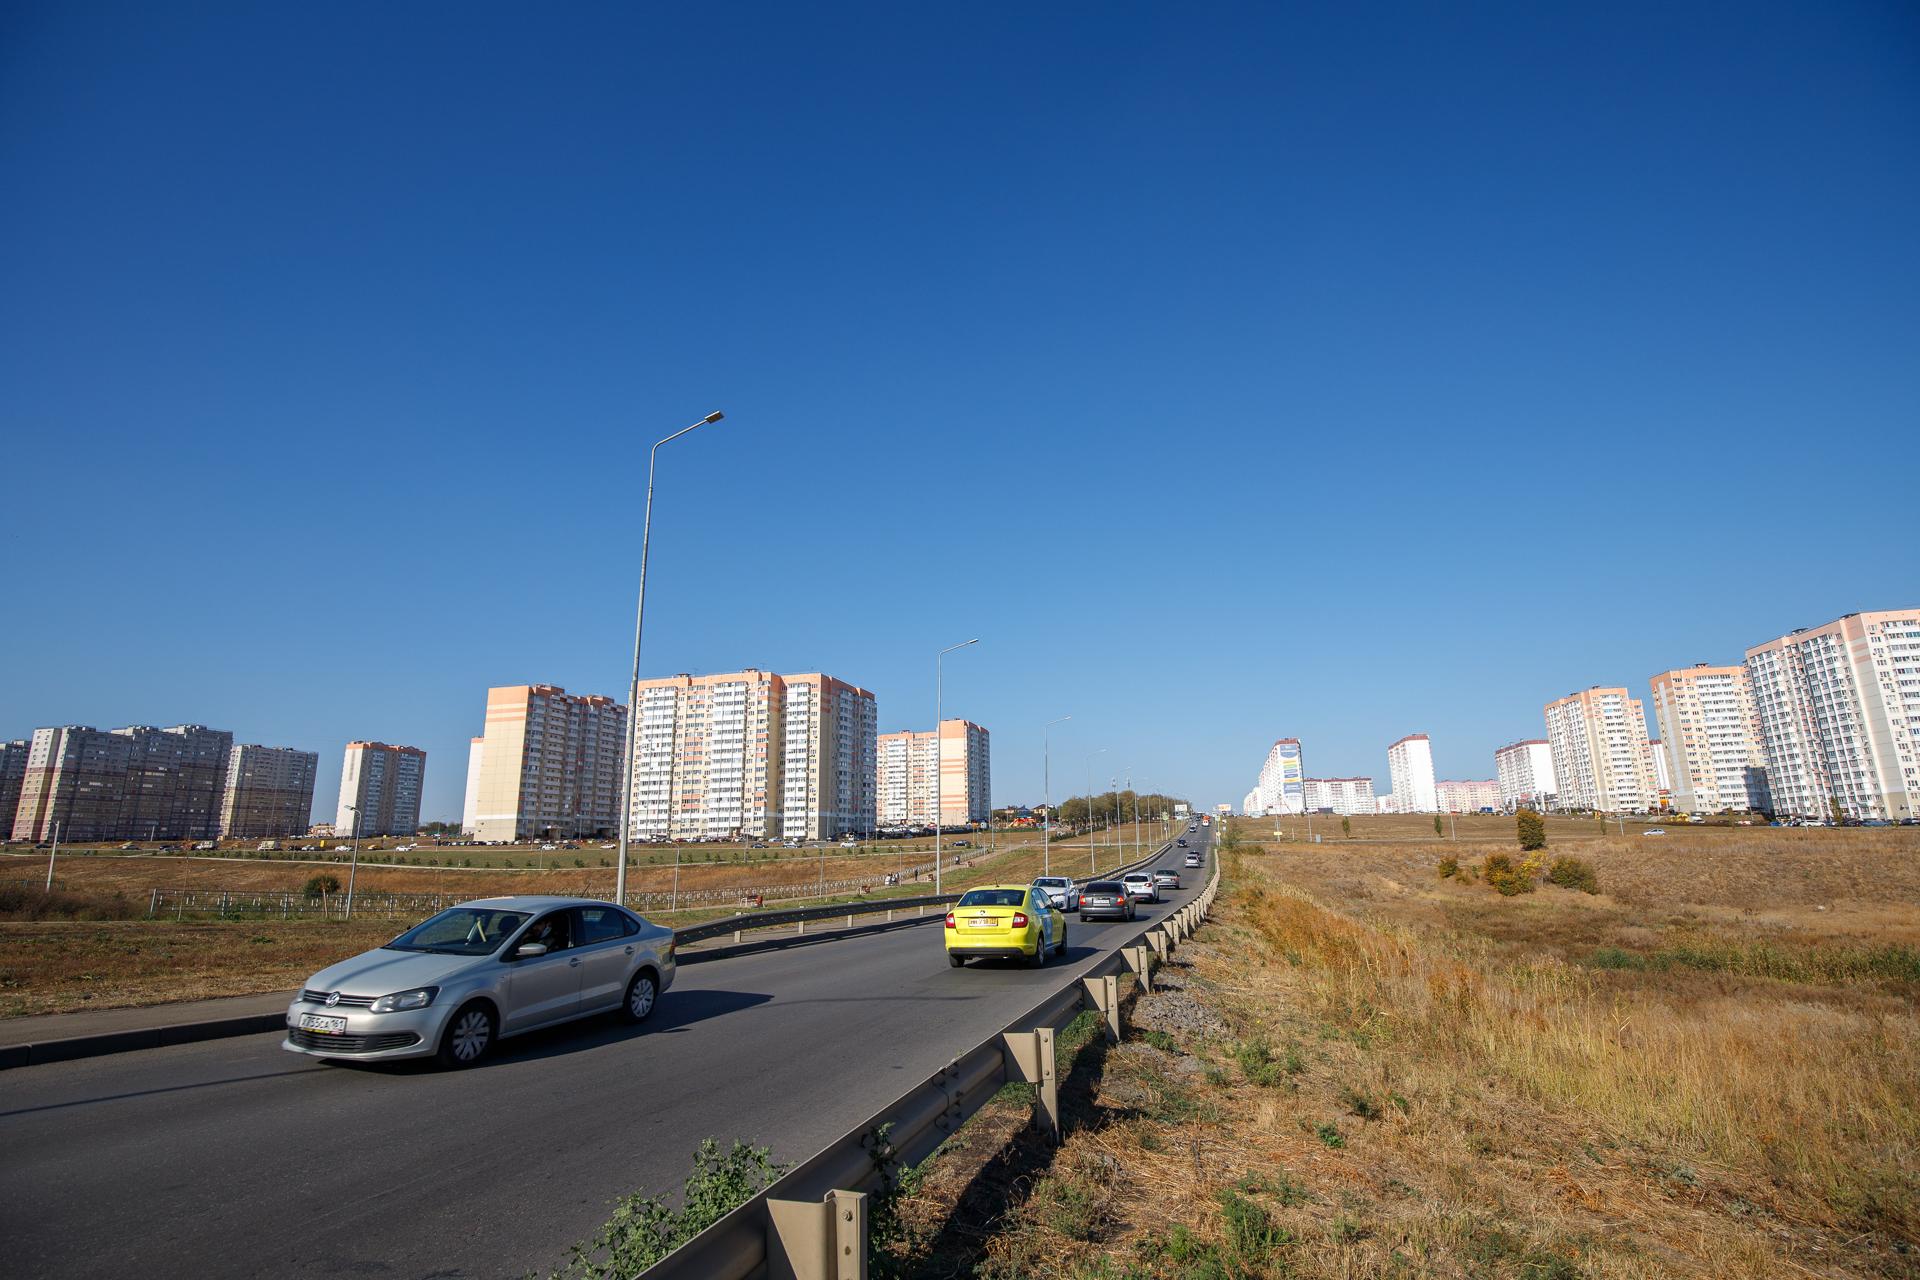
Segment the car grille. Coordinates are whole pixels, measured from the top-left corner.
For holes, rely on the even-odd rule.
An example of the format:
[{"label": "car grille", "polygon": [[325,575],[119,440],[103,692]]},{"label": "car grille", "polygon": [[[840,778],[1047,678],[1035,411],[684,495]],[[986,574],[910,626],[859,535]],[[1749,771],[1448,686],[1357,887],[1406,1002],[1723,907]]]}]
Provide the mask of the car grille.
[{"label": "car grille", "polygon": [[321,1033],[297,1028],[289,1030],[289,1038],[294,1045],[301,1048],[342,1053],[372,1053],[408,1047],[420,1042],[420,1037],[412,1032],[363,1035]]},{"label": "car grille", "polygon": [[[370,1008],[376,997],[350,995],[340,992],[335,1005],[329,1007]],[[304,989],[301,997],[305,1002],[327,1006],[329,996],[333,993],[311,989]]]}]

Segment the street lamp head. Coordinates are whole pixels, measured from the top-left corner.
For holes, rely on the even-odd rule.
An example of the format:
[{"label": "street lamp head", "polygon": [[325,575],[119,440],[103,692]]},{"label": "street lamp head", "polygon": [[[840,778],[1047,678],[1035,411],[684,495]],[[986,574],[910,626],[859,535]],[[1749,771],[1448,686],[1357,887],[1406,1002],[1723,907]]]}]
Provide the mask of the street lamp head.
[{"label": "street lamp head", "polygon": [[703,424],[709,424],[717,422],[724,418],[724,412],[716,411],[702,419]]}]

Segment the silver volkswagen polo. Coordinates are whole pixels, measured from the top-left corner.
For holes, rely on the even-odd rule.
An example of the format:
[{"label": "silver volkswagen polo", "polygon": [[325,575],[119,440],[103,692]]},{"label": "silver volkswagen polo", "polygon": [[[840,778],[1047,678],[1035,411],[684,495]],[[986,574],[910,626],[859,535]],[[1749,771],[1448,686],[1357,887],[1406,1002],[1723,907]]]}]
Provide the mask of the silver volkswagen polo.
[{"label": "silver volkswagen polo", "polygon": [[477,900],[445,910],[388,943],[314,974],[288,1009],[285,1050],[325,1058],[380,1060],[434,1056],[446,1067],[464,1067],[480,1060],[497,1040],[542,1027],[614,1010],[634,1024],[645,1020],[676,974],[673,931],[606,901],[548,896],[514,896]]}]

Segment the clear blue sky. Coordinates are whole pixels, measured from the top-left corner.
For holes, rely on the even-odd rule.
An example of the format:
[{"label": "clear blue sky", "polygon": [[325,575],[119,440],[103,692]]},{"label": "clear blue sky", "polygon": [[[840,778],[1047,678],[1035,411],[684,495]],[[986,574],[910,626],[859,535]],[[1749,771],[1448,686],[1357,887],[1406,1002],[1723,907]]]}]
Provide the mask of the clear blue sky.
[{"label": "clear blue sky", "polygon": [[[628,659],[646,444],[717,407],[729,418],[663,453],[645,671],[826,670],[876,691],[883,731],[931,721],[934,650],[977,634],[983,644],[949,661],[946,708],[993,730],[997,799],[1039,799],[1042,721],[1056,715],[1055,792],[1084,787],[1085,759],[1202,802],[1239,799],[1274,737],[1301,736],[1310,774],[1384,773],[1389,741],[1428,731],[1442,776],[1489,776],[1496,744],[1541,733],[1541,702],[1590,683],[1628,683],[1848,612],[1920,600],[1920,9],[1889,3],[1536,5],[899,5],[7,4],[0,12],[0,546],[0,734],[47,724],[199,721],[323,754],[317,810],[330,815],[344,741],[369,736],[429,750],[429,817],[455,817],[487,685],[535,681],[618,694]],[[1179,614],[1176,594],[1218,592],[1217,611]]]}]

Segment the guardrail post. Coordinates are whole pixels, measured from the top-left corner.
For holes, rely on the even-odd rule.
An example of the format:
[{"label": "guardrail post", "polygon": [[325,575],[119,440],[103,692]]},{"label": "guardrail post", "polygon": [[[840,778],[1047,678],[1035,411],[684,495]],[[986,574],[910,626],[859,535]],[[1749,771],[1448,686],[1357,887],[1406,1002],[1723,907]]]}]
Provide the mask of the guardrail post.
[{"label": "guardrail post", "polygon": [[1031,1032],[1008,1032],[1003,1035],[1003,1052],[1009,1057],[1022,1080],[1037,1085],[1036,1105],[1055,1141],[1060,1137],[1060,1114],[1053,1028],[1043,1026]]},{"label": "guardrail post", "polygon": [[1116,975],[1107,975],[1103,977],[1090,977],[1082,980],[1087,997],[1093,1007],[1105,1015],[1107,1037],[1110,1043],[1118,1043],[1120,1039],[1118,985]]},{"label": "guardrail post", "polygon": [[796,935],[803,935],[805,930],[805,919],[796,921]]},{"label": "guardrail post", "polygon": [[820,1202],[768,1199],[767,1274],[770,1280],[863,1280],[867,1278],[868,1198],[866,1193],[833,1189]]},{"label": "guardrail post", "polygon": [[1129,967],[1136,975],[1143,990],[1151,991],[1151,967],[1149,957],[1149,948],[1142,944],[1121,949],[1121,953]]},{"label": "guardrail post", "polygon": [[1163,930],[1155,929],[1146,935],[1147,943],[1152,949],[1157,959],[1164,963],[1169,955],[1169,945],[1167,936]]}]

